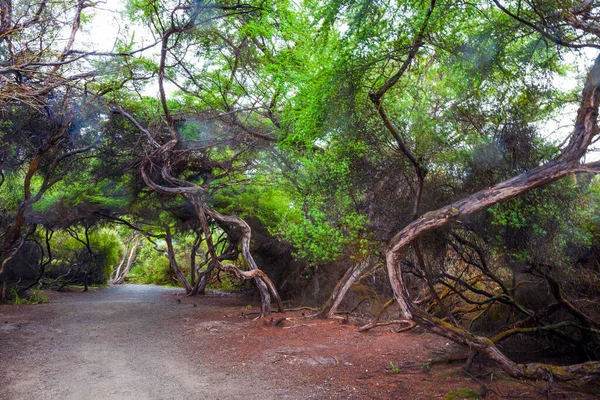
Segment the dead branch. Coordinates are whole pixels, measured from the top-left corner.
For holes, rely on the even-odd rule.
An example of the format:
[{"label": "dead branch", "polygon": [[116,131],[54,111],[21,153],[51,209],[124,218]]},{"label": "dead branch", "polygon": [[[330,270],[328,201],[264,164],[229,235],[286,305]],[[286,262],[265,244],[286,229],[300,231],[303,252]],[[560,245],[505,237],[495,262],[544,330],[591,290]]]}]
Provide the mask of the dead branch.
[{"label": "dead branch", "polygon": [[403,332],[414,328],[417,324],[411,320],[405,319],[399,319],[395,320],[382,322],[372,322],[358,329],[359,332],[364,332],[380,326],[387,326],[392,325],[407,324],[407,326],[394,331],[397,333]]}]

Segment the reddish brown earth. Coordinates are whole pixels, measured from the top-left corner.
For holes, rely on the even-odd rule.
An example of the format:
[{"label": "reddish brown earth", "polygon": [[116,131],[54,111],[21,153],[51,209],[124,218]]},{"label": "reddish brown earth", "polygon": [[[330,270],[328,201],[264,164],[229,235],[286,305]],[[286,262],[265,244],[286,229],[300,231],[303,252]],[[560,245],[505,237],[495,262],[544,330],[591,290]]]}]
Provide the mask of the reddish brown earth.
[{"label": "reddish brown earth", "polygon": [[51,293],[51,303],[38,305],[0,306],[0,400],[37,399],[323,399],[461,399],[485,391],[486,399],[591,399],[596,397],[579,393],[579,387],[554,385],[552,393],[548,395],[546,383],[513,380],[493,368],[476,363],[468,374],[460,364],[429,364],[429,360],[455,348],[447,340],[415,330],[400,334],[391,332],[389,327],[382,327],[360,334],[354,324],[337,321],[305,319],[301,312],[290,312],[279,326],[270,326],[271,318],[255,320],[254,309],[237,296],[213,294],[196,298],[186,297],[181,290],[146,286],[124,285],[85,293]]}]

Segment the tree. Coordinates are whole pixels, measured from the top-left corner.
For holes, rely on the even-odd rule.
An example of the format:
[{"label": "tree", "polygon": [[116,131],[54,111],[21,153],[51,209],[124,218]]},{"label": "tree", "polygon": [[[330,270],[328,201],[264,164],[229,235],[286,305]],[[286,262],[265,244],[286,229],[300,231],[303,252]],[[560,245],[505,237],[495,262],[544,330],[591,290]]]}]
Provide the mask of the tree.
[{"label": "tree", "polygon": [[[269,314],[271,294],[275,299],[281,312],[283,308],[275,287],[265,274],[257,266],[250,251],[251,230],[241,218],[223,215],[208,205],[208,197],[222,185],[228,186],[227,181],[238,177],[250,164],[243,156],[256,146],[258,141],[271,140],[270,136],[254,130],[250,125],[241,122],[236,114],[245,112],[246,108],[236,110],[233,105],[246,100],[236,100],[235,67],[230,77],[220,76],[220,60],[207,60],[215,63],[216,71],[208,82],[213,81],[223,102],[208,108],[204,115],[185,107],[181,109],[168,101],[165,86],[167,81],[181,88],[187,103],[193,107],[211,100],[196,79],[203,79],[191,66],[192,60],[182,59],[182,54],[192,53],[192,49],[202,49],[195,41],[203,35],[220,37],[225,42],[224,46],[231,46],[219,29],[226,30],[228,23],[256,11],[258,7],[250,4],[226,5],[189,3],[173,5],[155,2],[141,5],[136,11],[144,14],[148,19],[150,28],[160,41],[160,54],[156,68],[159,97],[160,118],[165,122],[152,125],[139,122],[139,118],[129,113],[121,106],[116,105],[116,111],[128,120],[137,128],[147,144],[146,153],[140,164],[140,173],[143,180],[150,188],[161,194],[182,195],[192,205],[201,226],[201,231],[211,259],[208,269],[202,273],[208,275],[214,270],[225,270],[233,273],[239,278],[249,279],[254,278],[261,294],[263,314]],[[226,233],[232,245],[224,247],[235,251],[220,255],[213,239],[209,219],[213,221]],[[231,264],[222,264],[225,259],[237,259],[238,250],[251,271],[244,271]],[[232,54],[236,62],[242,63],[244,54],[234,48]],[[172,74],[179,70],[187,80],[181,84]],[[215,132],[215,139],[202,137],[204,128]],[[217,105],[225,108],[222,115],[214,115]],[[170,246],[169,255],[172,265],[177,264]],[[197,291],[188,284],[185,289],[192,294]],[[166,233],[167,246],[171,243],[169,229]],[[182,276],[179,281],[187,282]]]},{"label": "tree", "polygon": [[[600,363],[592,362],[566,367],[552,367],[541,364],[524,365],[515,363],[502,354],[494,344],[485,338],[473,335],[458,326],[453,326],[429,315],[417,307],[411,298],[402,276],[401,256],[407,247],[425,233],[450,224],[494,204],[510,199],[574,173],[595,172],[598,166],[595,162],[587,165],[580,162],[597,131],[598,100],[600,95],[597,77],[600,72],[600,60],[597,60],[589,73],[582,96],[583,97],[573,132],[567,145],[558,156],[538,167],[434,211],[427,212],[396,234],[389,243],[386,258],[388,271],[393,290],[404,317],[413,320],[428,329],[485,354],[498,363],[511,375],[516,377],[570,379],[581,376],[588,377],[599,372]],[[580,313],[580,317],[591,327],[597,326],[595,322],[578,311],[573,311]],[[559,294],[560,286],[555,288],[559,302],[570,308]],[[525,21],[494,2],[504,11],[521,22]],[[568,42],[567,46],[585,46]],[[377,104],[379,97],[376,93],[373,100]],[[429,11],[436,3],[432,2]],[[419,43],[420,37],[415,43]]]},{"label": "tree", "polygon": [[[32,50],[28,46],[51,29],[62,32],[55,16],[62,4],[15,7],[4,1],[1,39],[10,63],[1,75],[9,122],[1,126],[12,147],[3,148],[0,181],[4,188],[22,185],[23,198],[14,195],[6,213],[2,261],[6,264],[24,241],[24,227],[35,227],[34,207],[69,175],[66,169],[94,148],[100,164],[78,162],[80,176],[93,176],[98,184],[111,171],[127,171],[120,183],[130,191],[129,216],[102,214],[164,243],[170,266],[188,293],[195,295],[216,271],[228,271],[243,279],[254,278],[261,294],[263,314],[269,314],[271,295],[282,309],[276,288],[251,256],[251,228],[242,218],[225,215],[224,210],[251,210],[266,193],[277,201],[263,201],[258,213],[272,233],[290,240],[313,267],[341,259],[347,271],[320,312],[331,317],[354,282],[385,264],[393,295],[404,319],[466,346],[493,359],[513,376],[565,380],[596,375],[600,372],[597,353],[590,362],[563,367],[519,363],[507,357],[502,344],[517,336],[548,333],[555,341],[593,347],[600,343],[598,316],[575,302],[593,292],[574,268],[577,258],[569,253],[567,242],[583,247],[585,239],[559,240],[564,233],[584,231],[581,215],[593,208],[581,200],[600,164],[580,161],[597,137],[600,61],[592,66],[580,98],[551,82],[573,66],[563,55],[600,47],[594,2],[558,2],[409,0],[396,2],[347,1],[291,3],[231,2],[214,3],[148,0],[131,3],[129,19],[144,23],[157,44],[138,52],[123,43],[117,57],[94,64],[98,71],[119,71],[101,77],[71,72],[85,69],[92,54],[72,49],[86,3],[79,2],[67,10],[72,22],[66,50]],[[562,146],[549,142],[539,124],[576,101],[580,106],[573,131]],[[91,98],[109,102],[113,112],[95,111],[94,122],[107,120],[102,129],[109,138],[98,149],[88,123],[76,116],[73,99],[84,104]],[[178,234],[190,233],[190,278],[182,270],[177,252]],[[140,82],[155,82],[159,97],[150,98],[140,93]],[[533,304],[520,298],[522,292],[542,294],[551,304]],[[478,324],[496,311],[501,316],[487,332]],[[64,227],[91,226],[92,218],[67,221]],[[100,184],[73,195],[86,199],[102,189]],[[200,245],[207,247],[205,263],[195,264]],[[21,139],[21,131],[35,132],[36,143]],[[548,246],[532,246],[543,231]],[[10,23],[17,9],[26,16]],[[554,265],[543,252],[559,255]],[[558,181],[584,173],[584,179]],[[256,187],[267,182],[278,185],[274,188]],[[71,83],[90,79],[83,88]],[[584,289],[577,299],[574,287]],[[586,227],[591,238],[596,227]]]}]

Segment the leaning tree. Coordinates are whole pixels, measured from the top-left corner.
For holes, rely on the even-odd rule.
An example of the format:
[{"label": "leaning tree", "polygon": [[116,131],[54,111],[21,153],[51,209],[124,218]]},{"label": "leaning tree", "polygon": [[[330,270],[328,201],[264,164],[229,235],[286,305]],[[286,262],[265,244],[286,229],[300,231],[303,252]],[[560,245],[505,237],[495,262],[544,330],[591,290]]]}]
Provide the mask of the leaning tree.
[{"label": "leaning tree", "polygon": [[[386,259],[387,273],[402,316],[412,325],[416,323],[498,361],[508,373],[518,377],[564,379],[598,375],[597,361],[560,368],[536,364],[519,364],[507,358],[496,344],[514,335],[552,334],[570,343],[598,342],[598,324],[594,310],[585,310],[569,299],[551,267],[538,262],[526,267],[533,283],[526,279],[510,281],[519,272],[497,260],[491,265],[471,226],[485,220],[478,212],[528,193],[567,176],[596,173],[599,163],[581,163],[588,148],[597,138],[598,64],[592,67],[585,85],[574,129],[562,149],[552,148],[534,129],[568,98],[549,82],[560,70],[563,55],[578,49],[598,49],[597,9],[592,2],[494,2],[444,2],[440,1],[383,3],[371,8],[364,2],[331,2],[316,8],[311,19],[318,51],[305,55],[304,65],[291,67],[305,75],[282,119],[286,143],[299,146],[316,157],[346,144],[356,150],[347,175],[361,176],[352,167],[368,169],[362,176],[372,179],[362,192],[345,185],[359,209],[366,210],[374,227],[381,219],[388,228]],[[470,318],[502,306],[511,310],[506,325],[488,339],[471,327],[461,308],[476,311]],[[343,277],[322,313],[330,315],[353,282],[369,271],[368,262],[357,263]],[[517,296],[523,289],[534,293],[539,284],[547,285],[548,307],[530,307]],[[436,231],[440,238],[438,260],[422,249]],[[385,212],[378,211],[378,197],[389,199]],[[317,53],[322,61],[318,66],[311,64]],[[497,168],[480,168],[487,163],[493,166]],[[330,183],[330,193],[338,189]],[[482,174],[469,181],[480,170]]]},{"label": "leaning tree", "polygon": [[[252,159],[247,155],[274,140],[274,135],[256,127],[256,118],[265,118],[257,113],[261,108],[244,89],[244,80],[239,80],[244,68],[253,56],[243,38],[239,42],[233,32],[260,9],[257,5],[238,3],[231,5],[211,3],[186,2],[172,3],[152,2],[132,11],[136,15],[143,15],[148,28],[158,43],[157,62],[150,67],[154,69],[158,91],[158,101],[154,103],[156,110],[132,111],[122,102],[114,101],[115,114],[124,118],[137,129],[144,144],[139,163],[140,176],[147,186],[161,195],[182,195],[193,208],[210,260],[206,268],[198,273],[196,286],[187,285],[186,290],[192,295],[198,291],[200,283],[217,270],[227,271],[242,279],[254,278],[261,295],[261,309],[263,314],[270,314],[272,295],[281,312],[283,308],[275,286],[263,271],[259,269],[250,251],[251,233],[249,225],[239,217],[223,215],[210,205],[211,199],[220,188],[242,183],[251,178],[248,172],[252,167]],[[217,243],[213,237],[214,225],[227,235],[228,245]],[[181,96],[177,101],[168,100],[167,88],[177,88]],[[241,269],[225,260],[236,261],[240,254],[249,270]],[[173,251],[168,251],[171,264],[176,265]],[[171,243],[171,232],[166,231],[167,244]],[[148,106],[153,102],[145,100]]]},{"label": "leaning tree", "polygon": [[[600,59],[597,59],[588,74],[574,128],[566,145],[557,156],[537,167],[435,210],[424,213],[397,233],[389,242],[386,254],[387,269],[396,300],[404,317],[417,323],[426,329],[469,347],[473,353],[480,352],[499,363],[506,372],[516,377],[566,380],[596,376],[600,371],[600,363],[596,361],[561,367],[544,364],[520,364],[511,360],[496,347],[495,341],[472,333],[455,322],[449,313],[447,321],[435,317],[418,306],[412,298],[403,273],[405,266],[402,261],[405,253],[410,246],[417,252],[417,240],[427,233],[466,219],[470,215],[570,175],[581,173],[597,173],[600,164],[596,162],[585,164],[581,160],[598,133],[597,119],[600,96]],[[588,47],[598,48],[595,26],[597,15],[591,3],[547,6],[512,4],[506,5],[494,0],[494,4],[503,12],[522,25],[528,34],[537,33],[559,45],[574,48]],[[549,282],[556,299],[554,303],[536,313],[526,310],[522,319],[514,323],[507,335],[521,332],[548,330],[554,328],[548,325],[531,328],[528,323],[557,308],[561,308],[574,315],[578,321],[577,325],[593,334],[598,334],[599,323],[582,310],[577,308],[562,295],[559,283],[549,277]],[[387,90],[398,82],[416,54],[423,45],[423,34],[427,29],[427,21],[436,8],[444,5],[432,1],[424,12],[423,22],[407,52],[404,61],[396,73],[388,79],[379,90],[371,92],[370,96],[385,125],[393,135],[397,136],[397,129],[387,117],[383,107],[383,100]],[[403,149],[406,157],[410,159],[418,180],[422,172],[416,159]],[[506,294],[507,302],[512,299]],[[424,279],[428,281],[429,277],[425,274]]]}]

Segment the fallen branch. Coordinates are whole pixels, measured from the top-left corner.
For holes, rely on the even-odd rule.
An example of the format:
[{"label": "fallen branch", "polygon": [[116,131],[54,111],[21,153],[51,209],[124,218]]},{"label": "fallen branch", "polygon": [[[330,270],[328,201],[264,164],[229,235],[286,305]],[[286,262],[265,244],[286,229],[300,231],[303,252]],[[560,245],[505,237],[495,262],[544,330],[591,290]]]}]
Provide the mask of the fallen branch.
[{"label": "fallen branch", "polygon": [[414,328],[417,324],[411,320],[405,319],[399,319],[390,321],[382,322],[370,323],[358,329],[359,332],[364,332],[379,326],[386,326],[400,324],[407,324],[407,326],[394,331],[397,333],[403,332]]},{"label": "fallen branch", "polygon": [[378,313],[375,318],[370,321],[370,322],[359,329],[359,331],[367,330],[372,328],[375,327],[381,317],[385,311],[390,306],[395,303],[395,300],[396,299],[392,298],[386,302]]}]

